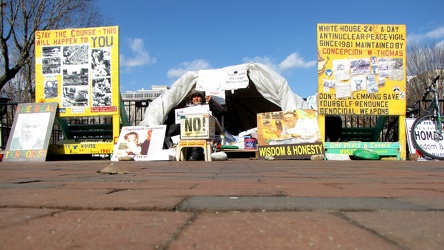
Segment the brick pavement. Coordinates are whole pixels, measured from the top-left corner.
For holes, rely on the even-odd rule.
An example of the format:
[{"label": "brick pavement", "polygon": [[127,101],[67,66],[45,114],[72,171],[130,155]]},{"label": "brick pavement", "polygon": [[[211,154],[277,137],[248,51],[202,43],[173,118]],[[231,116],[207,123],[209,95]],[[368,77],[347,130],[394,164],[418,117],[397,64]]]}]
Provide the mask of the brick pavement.
[{"label": "brick pavement", "polygon": [[[239,159],[230,161],[208,162],[112,162],[106,160],[88,161],[56,161],[40,163],[0,163],[0,249],[422,249],[442,249],[444,242],[444,163],[437,161],[420,162],[408,161],[317,161],[297,160],[271,161]],[[119,169],[120,174],[98,172]]]}]

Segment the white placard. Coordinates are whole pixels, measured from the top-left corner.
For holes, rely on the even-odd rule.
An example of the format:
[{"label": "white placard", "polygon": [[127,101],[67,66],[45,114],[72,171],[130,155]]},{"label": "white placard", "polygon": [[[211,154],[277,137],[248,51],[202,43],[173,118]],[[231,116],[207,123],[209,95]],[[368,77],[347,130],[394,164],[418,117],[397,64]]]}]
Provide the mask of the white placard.
[{"label": "white placard", "polygon": [[166,128],[166,125],[159,125],[157,126],[148,127],[142,126],[124,126],[122,127],[118,141],[114,148],[114,151],[111,160],[114,161],[118,161],[120,157],[132,157],[136,161],[164,160],[159,158],[159,156],[164,155],[162,152]]},{"label": "white placard", "polygon": [[181,117],[185,115],[202,114],[210,114],[211,116],[212,112],[209,109],[209,105],[201,105],[197,106],[194,106],[175,110],[175,122],[176,124],[180,124]]},{"label": "white placard", "polygon": [[244,70],[235,70],[231,71],[219,70],[200,70],[197,81],[196,90],[205,91],[222,91],[234,89],[244,88],[248,87],[249,81],[247,70],[243,69]]},{"label": "white placard", "polygon": [[[435,130],[435,124],[430,121],[423,121],[417,128],[416,132],[417,134],[416,139],[418,144],[422,145],[426,144],[429,149],[428,152],[434,155],[444,156],[444,140],[436,141],[432,138]],[[416,118],[405,118],[407,138],[410,153],[416,153],[416,150],[413,144],[411,136],[411,128]]]}]

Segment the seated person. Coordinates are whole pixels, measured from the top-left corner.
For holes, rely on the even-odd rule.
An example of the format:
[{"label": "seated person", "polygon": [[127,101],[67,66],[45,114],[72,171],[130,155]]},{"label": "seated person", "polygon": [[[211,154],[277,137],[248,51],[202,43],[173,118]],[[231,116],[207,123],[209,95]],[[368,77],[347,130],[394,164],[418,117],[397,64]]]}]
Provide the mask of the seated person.
[{"label": "seated person", "polygon": [[[202,105],[209,105],[209,108],[212,113],[212,115],[219,119],[224,115],[226,109],[216,101],[210,96],[206,96],[198,91],[194,91],[191,95],[189,101],[186,103],[186,107],[190,107]],[[167,146],[171,144],[171,136],[174,136],[180,134],[180,124],[172,124],[169,128],[165,137],[166,142]],[[188,160],[203,160],[203,149],[195,148],[190,148],[188,155]]]},{"label": "seated person", "polygon": [[190,107],[194,106],[205,105],[205,104],[209,105],[209,108],[212,113],[212,115],[219,119],[221,117],[222,117],[225,112],[226,111],[224,107],[217,102],[210,96],[205,96],[200,92],[196,91],[192,93],[190,97],[190,101],[186,104],[186,107]]}]

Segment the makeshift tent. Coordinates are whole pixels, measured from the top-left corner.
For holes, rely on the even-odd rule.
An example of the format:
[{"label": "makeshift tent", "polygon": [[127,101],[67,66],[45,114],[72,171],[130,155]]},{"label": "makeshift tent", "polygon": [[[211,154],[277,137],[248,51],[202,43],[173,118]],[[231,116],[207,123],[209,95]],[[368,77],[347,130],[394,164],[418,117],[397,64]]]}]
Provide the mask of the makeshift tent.
[{"label": "makeshift tent", "polygon": [[[302,109],[307,109],[307,104],[304,99],[292,92],[286,80],[274,70],[265,65],[257,63],[248,63],[217,69],[222,71],[233,72],[246,70],[249,78],[249,82],[247,87],[233,90],[229,89],[225,89],[225,106],[227,110],[223,122],[225,129],[232,134],[236,135],[243,131],[257,127],[257,113]],[[181,77],[166,91],[160,96],[151,102],[147,109],[143,120],[139,125],[148,126],[152,126],[164,124],[169,125],[173,124],[175,120],[175,109],[185,107],[191,93],[195,88],[199,75],[199,71],[189,71]]]}]

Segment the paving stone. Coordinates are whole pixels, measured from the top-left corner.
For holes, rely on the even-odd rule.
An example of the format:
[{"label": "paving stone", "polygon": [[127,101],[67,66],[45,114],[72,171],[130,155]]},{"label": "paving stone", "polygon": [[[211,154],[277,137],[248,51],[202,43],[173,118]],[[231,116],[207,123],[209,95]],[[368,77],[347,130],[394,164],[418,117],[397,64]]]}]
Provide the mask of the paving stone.
[{"label": "paving stone", "polygon": [[173,210],[175,206],[183,200],[183,197],[175,195],[168,197],[160,193],[151,194],[146,190],[118,190],[106,189],[102,190],[98,189],[62,189],[44,190],[40,189],[26,190],[18,189],[20,190],[1,190],[0,206],[17,207],[49,208],[80,209],[109,209],[113,210],[117,209],[122,210]]},{"label": "paving stone", "polygon": [[393,210],[425,210],[425,208],[400,201],[392,199],[380,198],[323,198],[315,197],[309,198],[305,197],[301,198],[287,197],[191,197],[185,201],[178,207],[179,211],[267,211],[289,211],[312,210],[354,211]]},{"label": "paving stone", "polygon": [[[376,212],[370,212],[362,213],[354,212],[346,213],[346,216],[362,227],[370,229],[383,237],[395,242],[404,249],[441,249],[444,245],[444,229],[442,229],[444,224],[444,211],[378,211]],[[439,230],[435,229],[442,228]]]},{"label": "paving stone", "polygon": [[188,213],[139,212],[137,211],[68,211],[57,213],[50,217],[36,218],[25,223],[15,225],[4,228],[0,228],[0,240],[3,244],[0,248],[5,249],[164,249],[174,237],[175,233],[181,229],[189,221],[192,214]]},{"label": "paving stone", "polygon": [[50,215],[57,212],[60,212],[60,210],[54,209],[37,209],[17,208],[0,208],[0,228],[2,228],[16,224],[22,223],[33,219]]},{"label": "paving stone", "polygon": [[317,212],[278,212],[274,213],[204,213],[199,215],[192,224],[182,231],[168,249],[402,249],[394,243],[337,217],[329,214]]},{"label": "paving stone", "polygon": [[431,210],[444,210],[444,197],[438,197],[434,196],[436,197],[413,197],[401,198],[401,200],[403,200],[406,202],[410,202],[410,203],[424,207],[426,207]]},{"label": "paving stone", "polygon": [[[197,162],[155,161],[151,162],[72,161],[0,163],[0,249],[243,249],[441,249],[443,244],[444,166],[441,161],[416,162],[410,161],[374,161],[240,160]],[[112,164],[127,174],[104,174],[96,172]]]}]

